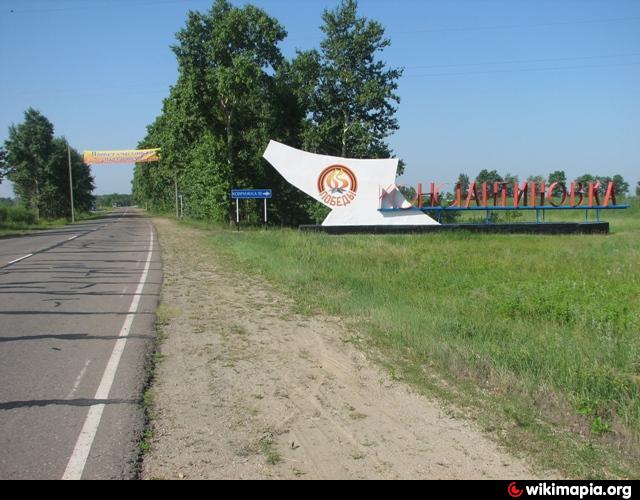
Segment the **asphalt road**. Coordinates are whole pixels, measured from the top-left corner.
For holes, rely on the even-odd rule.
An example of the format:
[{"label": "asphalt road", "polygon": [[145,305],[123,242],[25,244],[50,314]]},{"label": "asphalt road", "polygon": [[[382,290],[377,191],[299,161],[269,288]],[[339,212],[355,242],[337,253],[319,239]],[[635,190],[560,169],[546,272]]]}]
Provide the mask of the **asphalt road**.
[{"label": "asphalt road", "polygon": [[151,222],[135,211],[123,209],[106,218],[33,236],[0,240],[0,479],[115,479],[135,477],[138,455],[138,441],[143,425],[142,394],[147,362],[153,346],[155,313],[162,276],[159,247]]}]

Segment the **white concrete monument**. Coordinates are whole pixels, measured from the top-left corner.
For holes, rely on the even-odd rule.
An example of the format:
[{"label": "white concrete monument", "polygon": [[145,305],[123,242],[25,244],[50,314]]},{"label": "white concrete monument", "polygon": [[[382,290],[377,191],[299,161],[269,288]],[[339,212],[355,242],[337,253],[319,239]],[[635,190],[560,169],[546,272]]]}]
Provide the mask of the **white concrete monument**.
[{"label": "white concrete monument", "polygon": [[[287,181],[310,196],[332,209],[322,225],[327,226],[430,225],[439,225],[436,221],[413,207],[402,195],[395,184],[398,159],[351,159],[321,155],[305,152],[271,140],[263,156]],[[408,211],[380,212],[379,208],[393,208],[384,204],[392,203],[395,208],[406,208]]]}]

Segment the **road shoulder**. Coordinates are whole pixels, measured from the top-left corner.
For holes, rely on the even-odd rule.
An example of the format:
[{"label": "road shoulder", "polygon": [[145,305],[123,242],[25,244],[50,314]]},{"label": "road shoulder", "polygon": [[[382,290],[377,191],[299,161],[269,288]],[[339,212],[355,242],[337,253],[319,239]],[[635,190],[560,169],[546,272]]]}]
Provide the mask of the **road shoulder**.
[{"label": "road shoulder", "polygon": [[142,478],[239,479],[281,478],[388,479],[479,479],[532,477],[532,470],[522,460],[512,457],[469,422],[451,418],[439,403],[413,392],[405,383],[393,380],[350,341],[352,335],[337,318],[296,315],[293,302],[267,284],[225,266],[206,243],[206,233],[159,218],[154,220],[160,239],[164,269],[162,303],[158,312],[163,339],[155,382],[149,394],[153,401],[153,436],[143,464]]}]

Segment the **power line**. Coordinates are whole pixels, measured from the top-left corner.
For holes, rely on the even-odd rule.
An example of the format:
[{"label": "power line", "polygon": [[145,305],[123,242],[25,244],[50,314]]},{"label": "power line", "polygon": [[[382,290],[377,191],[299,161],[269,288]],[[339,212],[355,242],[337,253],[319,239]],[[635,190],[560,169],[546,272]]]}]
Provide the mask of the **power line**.
[{"label": "power line", "polygon": [[545,62],[552,62],[594,59],[602,59],[624,57],[630,57],[639,56],[640,52],[633,52],[629,53],[587,56],[579,56],[559,58],[546,58],[528,59],[499,61],[490,61],[471,63],[450,64],[434,65],[410,66],[405,66],[405,69],[419,69],[442,68],[455,67],[476,66],[491,65],[514,64],[528,63]]},{"label": "power line", "polygon": [[[525,23],[506,25],[451,27],[429,28],[415,30],[401,31],[391,31],[388,35],[400,35],[445,32],[496,30],[536,27],[562,26],[566,25],[608,23],[632,21],[639,21],[640,17],[634,17],[611,18],[605,19],[589,19],[532,23]],[[113,8],[113,1],[101,4],[93,3],[89,5],[85,2],[80,6],[76,6],[49,8],[33,8],[23,9],[9,8],[8,13],[16,14],[25,13],[50,12],[99,9],[104,8]],[[141,1],[129,0],[123,3],[127,6],[137,6],[171,4],[182,4],[198,2],[209,3],[209,0],[143,0]],[[301,40],[298,38],[290,40]]]},{"label": "power line", "polygon": [[[624,17],[620,18],[596,19],[590,19],[529,23],[510,24],[506,25],[478,26],[440,27],[401,31],[390,30],[384,34],[388,36],[421,34],[434,33],[459,32],[484,31],[487,30],[503,30],[527,28],[548,27],[587,24],[614,23],[619,22],[639,21],[640,17]],[[287,41],[297,41],[308,40],[308,38],[296,37],[292,38],[288,38]]]},{"label": "power line", "polygon": [[616,67],[640,65],[640,61],[636,62],[615,64],[570,66],[562,66],[539,68],[510,69],[481,71],[459,72],[430,73],[419,75],[407,75],[406,78],[418,78],[436,76],[447,76],[468,75],[481,74],[504,73],[532,72],[539,71],[564,70],[594,68]]},{"label": "power line", "polygon": [[[113,1],[106,3],[94,3],[87,5],[86,1],[80,6],[59,7],[29,8],[24,9],[18,8],[12,8],[7,11],[5,9],[3,14],[24,14],[31,13],[62,12],[66,11],[89,10],[109,8],[114,8]],[[205,0],[144,0],[140,1],[130,0],[122,3],[125,7],[154,5],[183,4],[196,2]]]},{"label": "power line", "polygon": [[568,25],[583,24],[608,23],[640,20],[640,17],[627,17],[623,18],[597,19],[584,20],[564,21],[537,23],[529,23],[506,25],[480,26],[430,28],[418,30],[389,32],[390,34],[397,35],[445,32],[472,31],[491,30],[514,29],[522,28],[560,26]]}]

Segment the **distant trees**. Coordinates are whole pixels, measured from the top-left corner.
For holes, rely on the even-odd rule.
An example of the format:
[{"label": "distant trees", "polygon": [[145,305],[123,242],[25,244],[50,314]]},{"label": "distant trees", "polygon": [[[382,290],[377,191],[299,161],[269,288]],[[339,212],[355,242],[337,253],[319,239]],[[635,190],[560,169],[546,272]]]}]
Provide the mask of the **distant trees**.
[{"label": "distant trees", "polygon": [[507,195],[509,196],[513,196],[514,189],[514,185],[519,183],[519,178],[517,175],[513,175],[509,173],[506,173],[503,180],[506,184],[507,190]]},{"label": "distant trees", "polygon": [[470,185],[470,180],[468,175],[461,173],[458,178],[457,183],[458,184],[460,185],[462,192],[466,192],[468,189]]},{"label": "distant trees", "polygon": [[[53,124],[37,110],[30,108],[25,112],[23,124],[9,126],[9,137],[5,142],[6,154],[4,170],[14,185],[14,191],[23,205],[36,211],[37,217],[53,218],[70,215],[67,141],[63,138],[55,138]],[[71,157],[75,206],[81,210],[90,208],[93,198],[92,193],[94,186],[89,167],[83,162],[81,156],[71,148]]]},{"label": "distant trees", "polygon": [[476,178],[476,183],[480,185],[484,182],[486,182],[491,185],[496,182],[503,182],[503,177],[499,175],[496,170],[489,171],[486,169],[481,170]]},{"label": "distant trees", "polygon": [[625,181],[621,175],[614,175],[611,182],[614,182],[616,194],[622,196],[626,195],[629,191],[629,183]]},{"label": "distant trees", "polygon": [[627,194],[629,190],[629,183],[625,181],[621,175],[617,174],[612,177],[606,176],[595,176],[591,174],[585,174],[575,179],[576,184],[582,183],[583,186],[587,186],[591,182],[595,183],[600,182],[601,184],[601,191],[604,191],[610,182],[613,182],[615,187],[615,194],[618,196],[623,196]]},{"label": "distant trees", "polygon": [[133,205],[133,198],[131,194],[124,194],[112,193],[114,194],[100,195],[96,196],[96,205],[99,207],[112,207],[113,205],[120,206],[129,206]]},{"label": "distant trees", "polygon": [[636,186],[636,196],[640,196],[640,181],[639,181]]},{"label": "distant trees", "polygon": [[540,184],[543,182],[545,182],[545,180],[544,176],[540,175],[531,175],[527,178],[527,182],[533,182],[539,185]]},{"label": "distant trees", "polygon": [[555,182],[560,183],[566,183],[566,175],[565,171],[561,170],[556,170],[549,175],[548,180],[549,184],[551,184]]},{"label": "distant trees", "polygon": [[[615,187],[615,194],[618,196],[625,196],[629,191],[629,183],[625,181],[623,177],[617,174],[612,177],[606,176],[597,176],[590,174],[583,174],[573,181],[578,185],[582,185],[584,190],[590,182],[595,183],[600,182],[600,189],[603,193],[610,182],[613,182]],[[505,182],[508,196],[513,196],[513,186],[519,182],[518,176],[507,173],[503,177],[495,170],[482,169],[475,178],[476,183],[479,184],[486,182],[490,185],[496,182]],[[548,175],[547,184],[558,183],[568,184],[565,171],[561,170],[557,170]],[[457,183],[460,184],[463,192],[467,191],[469,187],[469,177],[465,174],[460,174]],[[545,182],[545,178],[540,175],[532,175],[527,178],[527,182],[534,182],[538,184]],[[636,194],[640,196],[640,181],[636,189]]]},{"label": "distant trees", "polygon": [[577,184],[588,185],[589,182],[594,182],[596,181],[596,177],[590,174],[584,174],[576,178],[574,182]]}]

